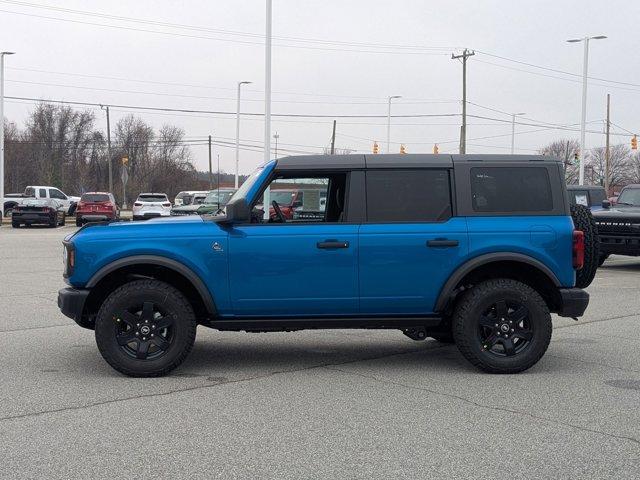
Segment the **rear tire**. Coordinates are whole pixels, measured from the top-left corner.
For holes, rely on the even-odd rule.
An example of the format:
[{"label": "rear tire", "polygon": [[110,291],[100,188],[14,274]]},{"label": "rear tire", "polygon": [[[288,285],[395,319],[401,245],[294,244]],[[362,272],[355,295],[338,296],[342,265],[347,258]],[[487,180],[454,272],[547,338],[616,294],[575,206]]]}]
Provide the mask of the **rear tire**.
[{"label": "rear tire", "polygon": [[606,254],[600,253],[599,257],[598,266],[599,267],[603,265],[603,264],[607,259],[610,255],[611,254]]},{"label": "rear tire", "polygon": [[76,218],[75,222],[77,227],[81,227],[83,226],[83,222],[81,218],[76,217]]},{"label": "rear tire", "polygon": [[464,293],[461,299],[456,304],[453,317],[453,337],[458,348],[464,357],[475,366],[489,373],[510,374],[524,371],[536,364],[547,350],[552,334],[551,318],[547,305],[539,294],[526,284],[510,279],[492,279],[481,283]]},{"label": "rear tire", "polygon": [[63,215],[61,222],[58,224],[61,226],[65,226],[66,224],[66,215]]},{"label": "rear tire", "polygon": [[109,295],[100,308],[95,323],[95,335],[98,348],[103,357],[113,368],[126,375],[134,377],[152,377],[165,375],[182,363],[191,350],[195,340],[197,323],[191,305],[182,293],[169,284],[155,280],[136,280],[119,287]]},{"label": "rear tire", "polygon": [[584,265],[582,269],[576,271],[576,287],[581,288],[586,288],[592,283],[599,265],[599,248],[600,242],[596,224],[589,208],[581,205],[571,205],[571,213],[575,228],[579,230],[583,231],[585,247],[584,256]]}]

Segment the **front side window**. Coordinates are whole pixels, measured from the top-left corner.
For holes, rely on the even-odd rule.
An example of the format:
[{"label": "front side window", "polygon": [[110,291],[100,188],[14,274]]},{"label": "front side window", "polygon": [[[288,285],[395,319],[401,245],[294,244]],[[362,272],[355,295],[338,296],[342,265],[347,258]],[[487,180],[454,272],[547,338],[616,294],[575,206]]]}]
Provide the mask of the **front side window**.
[{"label": "front side window", "polygon": [[601,206],[603,201],[606,200],[606,194],[604,190],[605,189],[594,189],[590,191],[591,206]]},{"label": "front side window", "polygon": [[503,213],[518,212],[544,212],[553,210],[552,190],[547,169],[543,167],[473,167],[471,171],[471,182],[472,204],[473,210],[477,212]]},{"label": "front side window", "polygon": [[450,189],[449,175],[448,170],[422,169],[420,170],[371,170],[366,172],[367,221],[371,223],[382,222],[434,222],[445,221],[452,216],[452,207]]},{"label": "front side window", "polygon": [[336,173],[317,177],[297,176],[289,174],[275,178],[269,185],[269,221],[262,220],[266,206],[264,204],[264,193],[253,208],[252,215],[254,223],[292,223],[343,222],[346,210],[345,205],[347,178],[347,173]]},{"label": "front side window", "polygon": [[51,189],[50,192],[50,197],[56,199],[66,200],[67,198],[62,192],[56,189]]}]

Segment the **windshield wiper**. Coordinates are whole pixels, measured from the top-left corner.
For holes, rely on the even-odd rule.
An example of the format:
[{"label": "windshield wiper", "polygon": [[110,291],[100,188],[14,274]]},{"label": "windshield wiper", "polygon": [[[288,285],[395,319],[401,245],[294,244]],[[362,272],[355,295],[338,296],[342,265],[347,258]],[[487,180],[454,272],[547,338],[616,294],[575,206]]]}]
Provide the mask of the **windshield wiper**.
[{"label": "windshield wiper", "polygon": [[632,203],[624,202],[617,201],[616,204],[622,205],[633,206],[637,206]]}]

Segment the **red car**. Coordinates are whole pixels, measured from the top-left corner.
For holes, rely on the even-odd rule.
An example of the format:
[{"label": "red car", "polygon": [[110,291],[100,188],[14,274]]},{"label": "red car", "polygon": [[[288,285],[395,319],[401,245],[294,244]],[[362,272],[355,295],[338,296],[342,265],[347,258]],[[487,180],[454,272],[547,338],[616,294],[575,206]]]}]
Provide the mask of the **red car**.
[{"label": "red car", "polygon": [[81,226],[85,223],[90,222],[94,222],[116,220],[120,219],[120,211],[112,194],[104,192],[89,192],[83,194],[76,208],[76,225]]},{"label": "red car", "polygon": [[[273,190],[270,192],[271,202],[276,201],[285,218],[289,220],[293,218],[294,208],[302,206],[303,191],[290,189],[282,190]],[[275,218],[276,215],[273,206],[270,206],[270,214],[271,218]]]}]

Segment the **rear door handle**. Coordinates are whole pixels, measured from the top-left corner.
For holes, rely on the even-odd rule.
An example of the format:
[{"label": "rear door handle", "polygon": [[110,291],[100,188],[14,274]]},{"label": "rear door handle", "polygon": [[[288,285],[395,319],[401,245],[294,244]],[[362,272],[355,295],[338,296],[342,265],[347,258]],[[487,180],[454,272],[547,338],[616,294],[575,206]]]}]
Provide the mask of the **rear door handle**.
[{"label": "rear door handle", "polygon": [[435,240],[431,240],[427,241],[427,245],[428,247],[439,248],[456,247],[460,244],[458,240],[441,239],[433,239]]},{"label": "rear door handle", "polygon": [[345,241],[328,240],[321,242],[317,242],[317,248],[322,249],[331,249],[348,248],[349,246],[349,242]]}]

